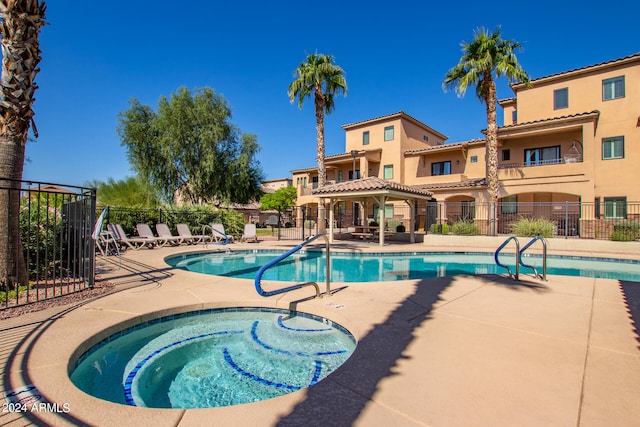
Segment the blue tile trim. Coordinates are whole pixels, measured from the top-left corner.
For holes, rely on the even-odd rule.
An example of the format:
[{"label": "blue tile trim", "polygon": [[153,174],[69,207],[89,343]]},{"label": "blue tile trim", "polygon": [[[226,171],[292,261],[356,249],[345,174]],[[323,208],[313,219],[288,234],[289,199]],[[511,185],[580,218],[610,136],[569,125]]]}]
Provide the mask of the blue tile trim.
[{"label": "blue tile trim", "polygon": [[299,352],[294,352],[273,347],[264,342],[260,340],[257,333],[257,328],[260,321],[255,321],[252,326],[251,335],[255,343],[268,350],[276,353],[283,354],[291,356],[295,356],[308,357],[325,355],[342,354],[346,353],[348,351],[343,349],[341,350],[329,351],[313,353]]},{"label": "blue tile trim", "polygon": [[319,332],[330,331],[331,329],[332,328],[312,329],[292,328],[285,325],[284,324],[283,320],[283,316],[279,316],[277,322],[278,326],[283,329],[298,332]]},{"label": "blue tile trim", "polygon": [[127,376],[124,385],[124,391],[126,403],[132,406],[137,406],[132,393],[132,385],[135,378],[140,371],[148,361],[165,351],[173,348],[174,347],[188,342],[220,335],[231,335],[242,334],[244,331],[220,331],[218,332],[210,333],[186,338],[176,342],[171,343],[156,350],[150,354],[137,364]]}]

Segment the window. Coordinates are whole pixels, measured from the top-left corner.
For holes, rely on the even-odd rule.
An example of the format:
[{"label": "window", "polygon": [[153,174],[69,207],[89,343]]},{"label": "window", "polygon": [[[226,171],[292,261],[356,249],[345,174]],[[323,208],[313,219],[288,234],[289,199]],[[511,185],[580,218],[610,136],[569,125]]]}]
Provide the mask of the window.
[{"label": "window", "polygon": [[502,199],[501,208],[501,213],[504,214],[516,214],[517,212],[517,195],[510,195],[512,196],[507,196]]},{"label": "window", "polygon": [[554,91],[554,110],[566,108],[568,107],[568,88],[561,88],[563,89],[558,89]]},{"label": "window", "polygon": [[365,145],[369,145],[369,131],[365,131],[364,133],[363,131],[363,135],[362,144]]},{"label": "window", "polygon": [[461,217],[463,220],[468,222],[473,220],[475,217],[475,202],[463,201],[461,203]]},{"label": "window", "polygon": [[337,182],[343,182],[343,172],[344,171],[340,170],[338,172],[337,178]]},{"label": "window", "polygon": [[505,149],[501,151],[502,155],[502,161],[509,161],[510,159],[510,151],[509,149]]},{"label": "window", "polygon": [[297,180],[297,186],[299,187],[306,188],[306,182],[307,178],[305,177],[298,177]]},{"label": "window", "polygon": [[515,111],[512,111],[512,123],[515,124],[517,123],[517,110],[513,110]]},{"label": "window", "polygon": [[478,157],[476,156],[471,156],[470,158],[470,162],[472,163],[476,163],[478,161]]},{"label": "window", "polygon": [[524,160],[525,166],[532,166],[553,164],[557,164],[562,162],[560,155],[560,146],[551,146],[553,147],[548,147],[528,149],[525,150],[525,158]]},{"label": "window", "polygon": [[[384,209],[384,218],[389,219],[394,217],[394,206],[391,204],[385,204]],[[378,204],[375,204],[373,207],[374,213],[373,211],[374,219],[379,222],[380,222],[379,215],[380,208]]]},{"label": "window", "polygon": [[318,188],[318,183],[319,185],[318,179],[320,179],[316,176],[314,177],[312,177],[312,188],[314,189]]},{"label": "window", "polygon": [[393,179],[393,165],[385,165],[384,167],[383,178],[386,180]]},{"label": "window", "polygon": [[624,76],[620,76],[613,78],[603,80],[602,85],[603,97],[603,101],[626,97],[625,96],[625,80]]},{"label": "window", "polygon": [[602,158],[603,160],[624,158],[624,136],[617,136],[619,137],[602,138]]},{"label": "window", "polygon": [[[350,170],[348,175],[349,179],[350,180],[354,180],[354,177],[353,170]],[[361,171],[357,170],[355,172],[355,179],[359,179],[360,177],[360,172]]]},{"label": "window", "polygon": [[338,202],[337,208],[338,210],[338,215],[346,215],[346,202],[342,201],[343,202]]},{"label": "window", "polygon": [[394,126],[388,126],[384,128],[384,141],[390,141],[394,139]]},{"label": "window", "polygon": [[432,176],[443,175],[447,175],[451,174],[451,163],[450,161],[446,161],[444,162],[438,162],[432,163],[431,168],[431,174]]},{"label": "window", "polygon": [[423,135],[423,140],[426,141],[424,142],[429,141],[429,137],[427,135]]},{"label": "window", "polygon": [[605,218],[611,218],[609,219],[620,218],[626,218],[626,197],[604,197],[604,210]]}]

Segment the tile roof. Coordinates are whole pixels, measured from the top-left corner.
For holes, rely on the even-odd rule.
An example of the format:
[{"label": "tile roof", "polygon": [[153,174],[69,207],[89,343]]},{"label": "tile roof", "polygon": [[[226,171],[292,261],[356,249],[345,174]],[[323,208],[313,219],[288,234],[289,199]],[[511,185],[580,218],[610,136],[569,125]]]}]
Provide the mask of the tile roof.
[{"label": "tile roof", "polygon": [[351,181],[347,181],[329,185],[313,190],[312,195],[317,196],[365,192],[395,192],[406,193],[411,195],[428,196],[432,196],[431,192],[425,189],[414,186],[409,186],[390,181],[384,180],[377,177],[370,177]]},{"label": "tile roof", "polygon": [[570,115],[556,117],[543,119],[527,122],[513,124],[500,127],[499,126],[499,130],[505,129],[509,129],[518,127],[522,127],[537,124],[541,124],[547,122],[559,121],[564,120],[590,116],[595,115],[599,115],[599,110],[594,110],[590,112],[578,113]]},{"label": "tile roof", "polygon": [[[596,68],[612,65],[619,62],[624,62],[636,59],[640,59],[640,52],[623,57],[611,60],[578,68],[549,75],[534,79],[531,80],[530,83],[538,82],[542,80],[551,79],[573,73],[593,70],[591,69]],[[512,85],[513,88],[518,87],[524,86],[524,83],[516,83]]]},{"label": "tile roof", "polygon": [[430,190],[449,189],[459,189],[466,188],[483,187],[487,185],[486,178],[476,178],[474,179],[470,179],[463,181],[443,183],[425,184],[415,185],[414,187]]},{"label": "tile roof", "polygon": [[375,122],[387,119],[396,118],[404,118],[432,132],[444,140],[448,139],[448,137],[440,132],[427,125],[421,121],[408,114],[401,110],[395,113],[368,119],[362,121],[351,123],[346,124],[341,126],[345,131],[348,128],[357,126],[362,125],[368,123]]},{"label": "tile roof", "polygon": [[409,150],[404,151],[404,154],[417,154],[427,152],[431,152],[441,150],[454,148],[456,147],[461,148],[467,145],[472,144],[485,143],[485,139],[473,139],[471,140],[445,144],[441,145],[431,146],[425,148]]}]

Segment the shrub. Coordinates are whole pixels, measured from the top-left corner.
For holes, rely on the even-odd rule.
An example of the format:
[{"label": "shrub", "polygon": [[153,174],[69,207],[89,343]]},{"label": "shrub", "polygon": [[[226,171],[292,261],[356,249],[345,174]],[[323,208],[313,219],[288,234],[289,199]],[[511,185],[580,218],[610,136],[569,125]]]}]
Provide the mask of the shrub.
[{"label": "shrub", "polygon": [[457,235],[476,235],[480,234],[479,228],[474,224],[470,222],[464,221],[459,221],[452,225],[452,232]]},{"label": "shrub", "polygon": [[386,229],[389,230],[396,230],[397,226],[401,224],[401,221],[397,219],[391,219],[386,222]]},{"label": "shrub", "polygon": [[614,229],[611,236],[611,240],[618,241],[632,241],[640,239],[640,223],[633,222],[629,221],[622,221],[614,225]]},{"label": "shrub", "polygon": [[371,221],[369,221],[368,225],[371,227],[375,227],[379,226],[379,223],[377,221],[373,220]]},{"label": "shrub", "polygon": [[510,225],[513,233],[517,236],[522,237],[531,237],[538,236],[548,238],[554,235],[555,222],[546,219],[536,218],[533,219],[529,218],[522,218]]},{"label": "shrub", "polygon": [[442,234],[444,235],[449,234],[449,225],[447,224],[432,224],[430,227],[430,232],[434,234]]},{"label": "shrub", "polygon": [[305,220],[305,222],[304,224],[306,229],[313,229],[315,226],[315,221],[313,220]]},{"label": "shrub", "polygon": [[401,223],[400,224],[396,226],[396,232],[400,233],[404,233],[406,230],[405,226]]}]

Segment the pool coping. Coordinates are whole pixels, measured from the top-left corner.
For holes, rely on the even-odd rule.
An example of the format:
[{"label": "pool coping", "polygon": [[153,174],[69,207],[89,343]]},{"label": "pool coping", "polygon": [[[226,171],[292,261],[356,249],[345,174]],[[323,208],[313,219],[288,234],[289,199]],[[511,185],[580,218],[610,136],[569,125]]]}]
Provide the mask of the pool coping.
[{"label": "pool coping", "polygon": [[[640,400],[640,393],[634,385],[640,377],[640,363],[637,334],[630,327],[625,302],[617,281],[606,279],[552,277],[544,284],[528,280],[518,287],[497,276],[427,280],[438,292],[421,295],[413,292],[416,280],[375,283],[373,287],[352,285],[324,300],[307,300],[308,290],[268,299],[258,297],[249,279],[214,278],[166,268],[161,262],[167,254],[196,249],[184,247],[127,252],[120,266],[117,259],[99,260],[101,275],[117,284],[137,280],[140,285],[83,305],[61,316],[44,329],[22,356],[13,359],[4,388],[34,383],[48,401],[70,405],[70,413],[23,414],[28,418],[56,425],[139,423],[159,425],[205,425],[211,420],[238,425],[267,425],[303,422],[314,425],[311,415],[322,409],[328,418],[366,425],[401,425],[502,424],[534,425],[542,419],[550,425],[598,425],[615,418],[617,425],[629,425],[640,416],[640,409],[627,403]],[[189,410],[158,410],[128,407],[95,399],[75,389],[67,376],[71,356],[84,341],[105,328],[157,309],[179,310],[186,305],[208,308],[246,304],[282,308],[293,307],[337,321],[361,340],[366,339],[367,352],[359,351],[357,357],[312,388],[258,403],[220,408]],[[495,367],[495,358],[483,353],[508,337],[533,353],[523,359],[516,350],[500,349],[510,356]],[[402,335],[408,321],[415,336],[387,361],[393,364],[386,369],[382,355],[391,351],[390,337]],[[532,364],[539,372],[522,373],[525,383],[500,376],[507,373]],[[563,371],[535,364],[536,357],[550,362],[564,355]],[[496,384],[485,383],[482,370],[493,372]],[[474,350],[475,355],[448,351],[447,347]],[[365,367],[381,374],[373,385]],[[556,399],[541,397],[540,392],[556,392]],[[494,301],[501,301],[491,314],[486,307]],[[523,398],[514,397],[511,388],[516,389]],[[458,378],[466,378],[469,383],[462,386]],[[158,274],[155,280],[147,279],[149,274]],[[477,342],[475,336],[483,337],[484,344]],[[449,402],[438,394],[454,398]],[[458,331],[459,337],[451,336],[451,331]],[[541,313],[549,318],[535,318]]]}]

